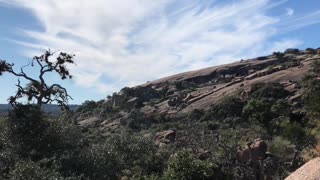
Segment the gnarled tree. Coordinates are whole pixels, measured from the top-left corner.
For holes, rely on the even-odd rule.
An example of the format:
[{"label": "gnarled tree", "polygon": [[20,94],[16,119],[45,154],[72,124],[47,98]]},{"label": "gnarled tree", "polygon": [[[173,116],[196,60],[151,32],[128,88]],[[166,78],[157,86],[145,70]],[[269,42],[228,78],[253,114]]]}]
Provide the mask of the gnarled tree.
[{"label": "gnarled tree", "polygon": [[[42,55],[33,57],[32,61],[28,65],[21,67],[19,71],[14,70],[14,64],[9,63],[4,60],[0,60],[0,75],[6,72],[11,74],[19,78],[17,85],[18,89],[15,95],[10,97],[8,100],[10,104],[14,106],[19,104],[18,99],[25,98],[30,102],[34,100],[36,101],[36,106],[40,107],[44,104],[49,104],[53,102],[57,102],[61,107],[67,107],[66,105],[69,99],[72,99],[67,92],[65,88],[58,84],[54,84],[48,85],[44,78],[46,74],[52,72],[56,72],[60,76],[62,80],[67,79],[73,78],[66,67],[67,64],[72,64],[74,56],[63,52],[60,52],[56,58],[52,60],[54,53],[49,50]],[[35,77],[26,73],[23,69],[30,66],[38,66],[39,69],[38,76]],[[24,86],[21,85],[20,78],[29,82]]]}]

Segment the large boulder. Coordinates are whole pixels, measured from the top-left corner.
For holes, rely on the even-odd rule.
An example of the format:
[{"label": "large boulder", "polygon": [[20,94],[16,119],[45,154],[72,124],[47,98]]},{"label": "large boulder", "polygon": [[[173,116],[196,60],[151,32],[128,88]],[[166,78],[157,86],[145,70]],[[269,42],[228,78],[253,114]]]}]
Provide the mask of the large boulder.
[{"label": "large boulder", "polygon": [[266,142],[259,138],[253,141],[255,142],[248,144],[248,148],[243,150],[238,151],[237,154],[236,159],[241,162],[256,161],[261,160],[265,160],[268,147],[268,146]]},{"label": "large boulder", "polygon": [[155,137],[155,141],[157,145],[161,145],[160,146],[164,144],[168,144],[174,142],[176,137],[176,131],[172,130],[166,130],[168,131],[164,131],[156,133]]},{"label": "large boulder", "polygon": [[320,180],[320,157],[318,157],[308,162],[301,167],[290,175],[284,180]]},{"label": "large boulder", "polygon": [[267,152],[268,146],[266,142],[260,138],[258,138],[253,141],[253,142],[248,144],[248,148],[243,150],[238,151],[236,158],[238,162],[247,164],[248,165],[255,167],[254,170],[255,178],[258,179],[264,179],[271,180],[273,175],[274,176],[278,169],[278,159],[274,156],[271,153]]}]

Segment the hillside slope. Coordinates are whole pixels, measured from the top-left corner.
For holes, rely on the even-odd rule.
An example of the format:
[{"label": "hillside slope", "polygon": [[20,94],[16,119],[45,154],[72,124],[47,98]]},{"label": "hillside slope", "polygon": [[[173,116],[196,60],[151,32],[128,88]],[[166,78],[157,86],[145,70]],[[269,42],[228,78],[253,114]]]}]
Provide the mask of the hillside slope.
[{"label": "hillside slope", "polygon": [[166,113],[189,112],[194,109],[206,109],[217,102],[223,97],[228,95],[237,94],[242,98],[246,98],[250,92],[250,85],[261,82],[278,82],[284,84],[292,94],[291,100],[299,96],[298,92],[299,86],[297,83],[309,69],[312,61],[320,58],[320,48],[315,51],[310,50],[300,51],[289,50],[284,53],[274,53],[273,55],[246,60],[242,60],[234,63],[187,72],[160,79],[135,87],[122,89],[119,93],[115,95],[110,99],[105,102],[113,107],[122,106],[126,104],[140,106],[142,112],[149,113]]},{"label": "hillside slope", "polygon": [[316,60],[320,59],[320,48],[316,49],[309,49],[301,51],[294,49],[288,49],[283,53],[277,52],[270,55],[246,60],[242,60],[229,64],[212,67],[183,73],[159,79],[131,88],[126,87],[119,92],[112,95],[100,105],[99,112],[93,113],[80,113],[77,121],[83,121],[84,125],[88,123],[88,118],[93,116],[98,117],[106,112],[114,110],[120,111],[116,116],[112,116],[90,119],[89,122],[99,123],[95,125],[108,126],[116,121],[119,122],[119,118],[124,117],[132,110],[137,110],[147,115],[159,114],[170,115],[177,115],[191,112],[196,109],[209,109],[212,105],[217,104],[223,97],[234,95],[240,97],[243,101],[250,96],[252,85],[258,83],[277,82],[282,84],[291,93],[287,100],[291,105],[299,106],[299,98],[301,94],[299,82],[309,70],[312,62]]},{"label": "hillside slope", "polygon": [[[157,80],[131,88],[125,88],[104,100],[98,101],[87,101],[74,111],[53,116],[28,106],[18,106],[7,116],[0,116],[0,179],[152,179],[156,180],[171,179],[237,179],[241,180],[268,179],[302,179],[319,178],[319,169],[312,169],[312,165],[317,165],[319,158],[302,166],[307,161],[320,156],[320,49],[310,49],[303,51],[289,49],[284,53],[276,53],[272,55],[179,74]],[[53,111],[55,106],[49,105],[43,109]],[[0,105],[0,110],[9,107]]]}]

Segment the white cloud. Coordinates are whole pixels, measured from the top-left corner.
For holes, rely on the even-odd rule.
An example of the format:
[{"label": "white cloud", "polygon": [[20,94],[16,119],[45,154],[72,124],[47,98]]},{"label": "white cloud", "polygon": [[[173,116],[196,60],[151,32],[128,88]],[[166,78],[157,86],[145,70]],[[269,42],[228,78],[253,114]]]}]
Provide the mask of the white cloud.
[{"label": "white cloud", "polygon": [[[56,0],[13,0],[10,4],[28,9],[36,16],[45,28],[44,32],[29,30],[24,30],[24,34],[34,39],[36,43],[21,42],[30,48],[46,48],[57,49],[77,54],[77,66],[71,70],[75,75],[76,84],[89,88],[95,88],[103,93],[115,91],[125,86],[137,85],[146,81],[184,71],[235,61],[241,59],[268,53],[301,44],[299,40],[291,39],[270,43],[269,39],[279,33],[279,26],[282,22],[280,18],[267,15],[268,10],[286,2],[286,0],[274,5],[267,0],[243,0],[228,4],[222,4],[212,0],[205,1],[197,0],[159,0],[155,1],[145,0],[79,0],[75,1],[71,0],[60,1]],[[288,14],[294,14],[292,9]]]},{"label": "white cloud", "polygon": [[290,8],[286,8],[286,12],[287,16],[292,16],[294,13],[294,9]]}]

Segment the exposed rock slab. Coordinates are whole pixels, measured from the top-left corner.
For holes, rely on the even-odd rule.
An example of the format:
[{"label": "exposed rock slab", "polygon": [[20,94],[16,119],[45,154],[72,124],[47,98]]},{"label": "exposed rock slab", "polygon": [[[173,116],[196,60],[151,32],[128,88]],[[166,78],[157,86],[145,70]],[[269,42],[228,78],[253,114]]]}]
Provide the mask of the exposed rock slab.
[{"label": "exposed rock slab", "polygon": [[94,127],[100,122],[100,118],[98,117],[90,117],[90,118],[80,121],[79,124],[80,126],[85,128]]},{"label": "exposed rock slab", "polygon": [[297,86],[299,82],[310,69],[312,62],[316,60],[320,60],[320,48],[315,50],[301,51],[297,50],[287,51],[284,53],[275,53],[272,55],[251,59],[238,61],[233,63],[186,72],[155,80],[135,87],[122,89],[119,93],[115,93],[112,98],[106,101],[107,105],[112,108],[122,109],[127,112],[134,110],[138,110],[146,114],[172,114],[187,113],[197,109],[207,109],[217,103],[226,96],[237,95],[242,99],[246,99],[247,94],[242,92],[250,92],[251,86],[257,83],[265,83],[274,82],[284,84],[286,89],[291,93],[287,99],[289,103],[294,104],[299,101],[301,96],[300,87]]},{"label": "exposed rock slab", "polygon": [[311,160],[298,169],[285,179],[286,180],[320,180],[320,157],[319,157],[312,160]]}]

